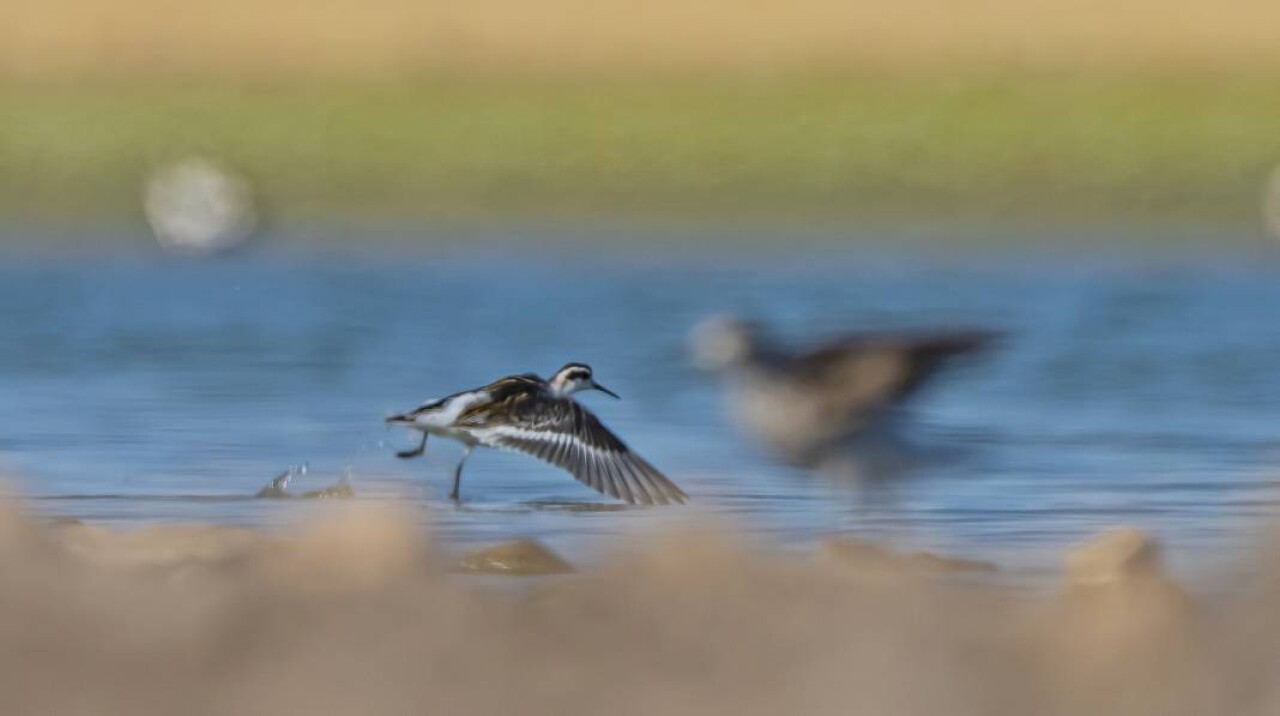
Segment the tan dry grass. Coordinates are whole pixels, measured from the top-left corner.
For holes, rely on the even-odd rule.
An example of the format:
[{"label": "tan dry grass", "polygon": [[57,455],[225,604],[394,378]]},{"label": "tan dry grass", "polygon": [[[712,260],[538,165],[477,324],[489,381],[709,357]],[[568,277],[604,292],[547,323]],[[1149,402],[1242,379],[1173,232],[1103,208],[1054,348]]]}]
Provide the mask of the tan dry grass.
[{"label": "tan dry grass", "polygon": [[447,3],[406,0],[275,0],[227,0],[176,5],[156,0],[5,0],[0,13],[0,76],[32,79],[105,75],[146,76],[177,74],[320,76],[387,76],[425,71],[518,72],[700,70],[763,71],[815,68],[945,66],[955,62],[981,65],[1123,69],[1248,69],[1280,65],[1280,3],[1270,0],[891,0],[726,0],[631,2],[620,0],[477,0]]}]

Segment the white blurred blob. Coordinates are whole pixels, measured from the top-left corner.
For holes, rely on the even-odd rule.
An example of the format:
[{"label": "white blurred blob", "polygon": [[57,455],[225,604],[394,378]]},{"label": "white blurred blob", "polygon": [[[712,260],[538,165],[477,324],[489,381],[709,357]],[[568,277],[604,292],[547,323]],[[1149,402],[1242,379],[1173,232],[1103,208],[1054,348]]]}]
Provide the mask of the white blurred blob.
[{"label": "white blurred blob", "polygon": [[1280,166],[1277,166],[1272,172],[1266,185],[1263,197],[1263,218],[1266,228],[1275,238],[1280,239]]},{"label": "white blurred blob", "polygon": [[232,174],[211,161],[200,157],[190,157],[161,167],[150,175],[144,189],[144,208],[147,219],[160,245],[167,250],[184,254],[207,255],[227,250],[242,243],[251,236],[257,221],[251,189],[245,180]]}]

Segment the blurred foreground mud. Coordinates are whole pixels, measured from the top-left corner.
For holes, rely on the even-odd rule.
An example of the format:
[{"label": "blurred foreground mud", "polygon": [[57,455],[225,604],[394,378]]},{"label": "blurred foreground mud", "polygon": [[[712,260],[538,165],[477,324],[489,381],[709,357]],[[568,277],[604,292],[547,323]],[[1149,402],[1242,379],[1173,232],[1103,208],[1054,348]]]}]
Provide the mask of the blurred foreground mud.
[{"label": "blurred foreground mud", "polygon": [[459,571],[476,574],[499,574],[517,576],[533,576],[570,573],[574,571],[572,565],[537,541],[528,539],[519,539],[468,552],[458,563]]},{"label": "blurred foreground mud", "polygon": [[[481,582],[456,574],[457,567],[407,515],[346,503],[282,536],[223,526],[176,525],[119,532],[72,520],[36,521],[7,501],[0,508],[0,714],[260,714],[431,713],[464,714],[937,714],[987,716],[1039,714],[1280,714],[1280,573],[1267,561],[1256,578],[1200,601],[1166,576],[1157,544],[1132,530],[1106,533],[1068,555],[1061,584],[1039,591],[1002,585],[986,563],[897,552],[878,546],[833,539],[812,559],[763,555],[723,532],[655,536],[629,545],[596,568],[538,581]],[[521,544],[517,557],[559,558],[535,544]]]}]

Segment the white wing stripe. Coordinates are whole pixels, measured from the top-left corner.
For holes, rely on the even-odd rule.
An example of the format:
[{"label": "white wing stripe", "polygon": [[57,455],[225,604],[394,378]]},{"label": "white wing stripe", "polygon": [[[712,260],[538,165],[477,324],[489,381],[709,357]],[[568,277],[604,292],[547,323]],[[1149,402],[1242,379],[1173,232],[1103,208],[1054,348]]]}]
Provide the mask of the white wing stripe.
[{"label": "white wing stripe", "polygon": [[552,431],[541,431],[505,425],[475,429],[471,431],[476,438],[487,444],[504,439],[511,439],[544,443],[553,443],[564,442],[583,450],[602,456],[610,456],[619,455],[624,453],[595,446],[586,442],[579,436],[574,434]]},{"label": "white wing stripe", "polygon": [[649,500],[650,504],[667,504],[667,500],[660,489],[656,486],[651,490],[649,485],[642,475],[633,461],[628,461],[628,469],[635,482],[644,492]]},{"label": "white wing stripe", "polygon": [[623,460],[609,460],[607,463],[607,469],[613,474],[614,478],[615,487],[621,494],[621,498],[630,503],[635,503],[637,500],[622,468],[623,464]]},{"label": "white wing stripe", "polygon": [[616,450],[590,444],[581,435],[551,430],[539,430],[512,425],[496,425],[469,430],[476,440],[491,447],[522,452],[563,468],[594,489],[630,503],[656,504],[683,503],[685,498],[683,492],[643,459],[626,449]]},{"label": "white wing stripe", "polygon": [[646,504],[652,504],[655,502],[654,498],[650,493],[644,483],[635,472],[631,460],[623,460],[620,466],[624,476],[638,500]]}]

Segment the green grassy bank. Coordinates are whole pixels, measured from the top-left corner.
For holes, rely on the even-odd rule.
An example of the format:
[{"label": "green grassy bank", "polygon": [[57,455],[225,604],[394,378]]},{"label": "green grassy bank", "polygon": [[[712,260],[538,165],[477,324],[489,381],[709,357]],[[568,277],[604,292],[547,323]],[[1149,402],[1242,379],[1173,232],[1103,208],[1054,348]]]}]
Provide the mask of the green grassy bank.
[{"label": "green grassy bank", "polygon": [[274,214],[285,218],[336,215],[385,218],[543,216],[852,218],[1079,219],[1255,221],[1262,184],[1280,160],[1280,77],[1177,79],[1141,77],[1025,75],[960,79],[863,77],[743,80],[515,83],[435,80],[390,85],[246,87],[178,86],[0,87],[0,214],[33,219],[96,219],[132,215],[147,167],[192,152],[210,155],[249,174]]}]

